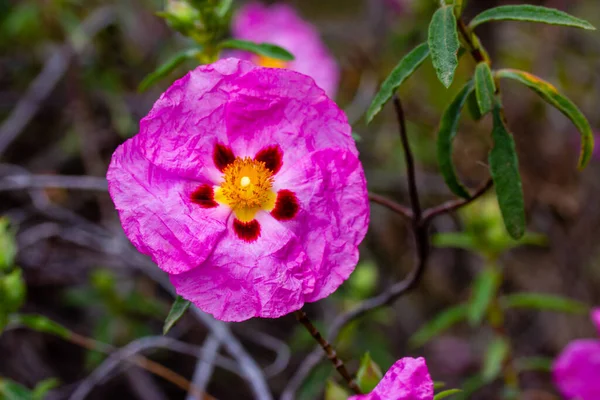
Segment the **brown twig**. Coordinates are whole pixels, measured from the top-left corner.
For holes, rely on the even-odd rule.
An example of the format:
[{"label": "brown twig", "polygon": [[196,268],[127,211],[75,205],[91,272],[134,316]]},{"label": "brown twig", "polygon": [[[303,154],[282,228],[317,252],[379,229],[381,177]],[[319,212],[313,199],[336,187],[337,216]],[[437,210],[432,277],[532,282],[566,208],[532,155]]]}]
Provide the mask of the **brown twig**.
[{"label": "brown twig", "polygon": [[399,215],[405,218],[410,220],[413,218],[413,214],[411,210],[404,206],[392,200],[380,195],[373,193],[368,193],[369,200],[373,202],[381,205],[389,209]]},{"label": "brown twig", "polygon": [[429,222],[437,216],[451,212],[461,208],[472,202],[486,193],[493,185],[492,179],[488,179],[480,188],[475,191],[469,199],[461,199],[451,200],[444,203],[438,206],[432,207],[426,210],[423,214],[423,221]]},{"label": "brown twig", "polygon": [[308,331],[311,335],[319,344],[340,375],[341,375],[348,385],[357,395],[362,393],[356,382],[347,370],[342,360],[338,357],[336,352],[333,348],[312,323],[308,318],[306,314],[303,310],[299,310],[294,313],[297,319]]}]

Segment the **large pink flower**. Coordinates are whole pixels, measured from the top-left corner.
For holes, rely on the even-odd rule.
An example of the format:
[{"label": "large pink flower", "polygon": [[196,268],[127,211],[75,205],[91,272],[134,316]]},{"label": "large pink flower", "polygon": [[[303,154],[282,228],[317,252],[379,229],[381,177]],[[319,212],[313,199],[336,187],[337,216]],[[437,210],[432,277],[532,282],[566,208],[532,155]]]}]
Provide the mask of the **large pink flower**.
[{"label": "large pink flower", "polygon": [[432,400],[434,396],[434,387],[433,382],[429,374],[424,358],[418,358],[416,359],[407,357],[399,360],[393,365],[392,365],[372,392],[368,394],[351,396],[348,400]]},{"label": "large pink flower", "polygon": [[163,94],[140,124],[140,132],[116,149],[107,174],[109,189],[127,236],[140,252],[149,255],[158,266],[168,273],[179,294],[220,320],[239,321],[254,317],[278,317],[331,294],[352,272],[358,259],[357,247],[366,233],[369,215],[365,178],[345,115],[309,77],[289,70],[265,68],[237,59],[224,59],[213,64],[199,67],[177,81]]},{"label": "large pink flower", "polygon": [[266,42],[278,45],[290,51],[295,57],[295,61],[287,62],[248,54],[241,56],[250,59],[257,64],[268,67],[288,68],[302,73],[312,77],[316,82],[330,97],[334,97],[337,91],[339,76],[339,67],[328,51],[315,28],[299,16],[293,8],[287,5],[278,4],[267,7],[259,3],[251,3],[242,7],[235,16],[232,25],[232,33],[235,38],[257,42]]},{"label": "large pink flower", "polygon": [[[589,400],[596,400],[600,399],[600,339],[579,339],[568,344],[555,361],[552,369],[554,382],[566,399]],[[596,308],[591,315],[593,321],[597,328],[600,336],[600,308]]]}]

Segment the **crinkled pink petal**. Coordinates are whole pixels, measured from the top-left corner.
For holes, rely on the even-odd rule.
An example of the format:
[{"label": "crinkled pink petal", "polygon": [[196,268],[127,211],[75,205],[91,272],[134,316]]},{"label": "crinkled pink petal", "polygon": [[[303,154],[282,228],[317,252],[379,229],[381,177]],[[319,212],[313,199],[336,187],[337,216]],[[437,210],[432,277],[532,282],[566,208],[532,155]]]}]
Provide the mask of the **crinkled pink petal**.
[{"label": "crinkled pink petal", "polygon": [[314,290],[306,295],[305,301],[314,302],[327,296],[336,290],[343,281],[347,279],[355,267],[359,257],[358,246],[366,234],[369,218],[369,210],[363,201],[367,197],[365,177],[359,161],[352,152],[335,149],[326,149],[310,154],[276,178],[274,188],[288,188],[295,192],[301,204],[301,211],[295,219],[283,223],[292,229],[303,244],[317,278]]},{"label": "crinkled pink petal", "polygon": [[560,392],[564,395],[566,400],[596,400],[600,399],[600,340],[586,339],[588,340],[575,340],[568,345],[557,358],[554,363],[552,368],[553,380]]},{"label": "crinkled pink petal", "polygon": [[151,257],[154,262],[168,273],[181,273],[201,264],[207,258],[215,244],[226,233],[226,220],[231,211],[223,206],[210,209],[203,209],[188,201],[189,196],[200,183],[176,175],[152,164],[141,153],[142,146],[139,135],[120,145],[113,155],[107,174],[110,194],[117,208],[124,231],[130,240],[140,252]]},{"label": "crinkled pink petal", "polygon": [[[369,208],[365,180],[349,125],[343,113],[308,76],[289,70],[258,67],[249,62],[235,59],[224,59],[213,64],[199,67],[178,81],[161,96],[147,117],[141,121],[139,134],[127,141],[115,151],[107,176],[111,195],[119,212],[126,235],[140,251],[151,256],[158,266],[168,273],[179,294],[192,301],[201,309],[227,321],[239,321],[254,317],[277,317],[299,309],[305,302],[319,299],[333,292],[351,273],[358,259],[357,247],[367,230]],[[272,190],[286,194],[293,209],[275,208],[272,212],[258,211],[250,231],[243,231],[229,207],[214,200],[214,187],[223,184],[225,166],[236,157],[255,157],[270,148],[277,148]]]},{"label": "crinkled pink petal", "polygon": [[278,45],[288,50],[295,56],[295,60],[289,63],[288,68],[312,77],[316,82],[318,86],[325,90],[329,96],[334,97],[337,90],[339,78],[339,69],[335,61],[323,43],[316,29],[310,24],[302,19],[293,8],[287,5],[277,4],[269,7],[256,3],[251,3],[242,7],[235,16],[232,25],[232,31],[235,38],[257,42],[266,42]]},{"label": "crinkled pink petal", "polygon": [[407,357],[399,360],[388,370],[382,379],[372,392],[368,394],[351,396],[348,400],[432,400],[434,396],[434,385],[427,368],[426,363],[424,358],[411,358]]},{"label": "crinkled pink petal", "polygon": [[597,330],[600,337],[600,308],[594,308],[591,313],[591,317],[592,321],[596,327]]}]

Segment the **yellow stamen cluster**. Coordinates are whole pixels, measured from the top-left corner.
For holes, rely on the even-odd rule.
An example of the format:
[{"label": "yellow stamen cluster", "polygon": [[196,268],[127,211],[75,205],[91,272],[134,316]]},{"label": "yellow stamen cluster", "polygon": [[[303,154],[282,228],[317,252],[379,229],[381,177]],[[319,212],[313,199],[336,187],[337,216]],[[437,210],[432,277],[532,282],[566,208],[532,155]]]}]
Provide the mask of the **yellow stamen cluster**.
[{"label": "yellow stamen cluster", "polygon": [[248,222],[252,220],[257,212],[262,209],[270,212],[275,206],[276,195],[272,190],[272,173],[266,166],[264,162],[254,160],[248,157],[242,158],[238,157],[223,170],[223,174],[224,180],[221,185],[215,189],[215,200],[221,203],[229,205],[235,213],[237,219],[243,222]]}]

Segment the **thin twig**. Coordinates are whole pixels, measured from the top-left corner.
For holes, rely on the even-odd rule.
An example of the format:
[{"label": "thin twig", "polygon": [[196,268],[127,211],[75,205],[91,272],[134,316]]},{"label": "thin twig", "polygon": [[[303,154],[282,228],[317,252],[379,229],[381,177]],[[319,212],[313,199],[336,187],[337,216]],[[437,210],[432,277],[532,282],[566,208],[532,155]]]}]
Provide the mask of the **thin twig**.
[{"label": "thin twig", "polygon": [[48,175],[18,174],[20,175],[10,175],[0,178],[0,192],[18,190],[43,189],[52,188],[69,189],[86,190],[107,192],[107,183],[106,179],[102,177],[84,176]]},{"label": "thin twig", "polygon": [[407,219],[411,220],[413,216],[412,211],[406,207],[392,200],[380,195],[373,193],[368,193],[369,200],[373,202],[381,205],[393,211],[397,214]]},{"label": "thin twig", "polygon": [[[201,352],[204,357],[199,357],[196,364],[192,380],[192,385],[201,391],[205,392],[215,367],[215,362],[221,346],[221,340],[213,334],[210,334],[205,340]],[[195,397],[193,392],[188,392],[185,400],[194,400]]]},{"label": "thin twig", "polygon": [[336,352],[330,344],[323,337],[317,329],[311,322],[303,310],[299,310],[294,313],[297,319],[308,331],[311,335],[319,344],[340,375],[343,377],[347,384],[357,395],[362,393],[356,382],[347,370],[342,360],[338,357]]},{"label": "thin twig", "polygon": [[72,57],[82,52],[87,46],[91,38],[113,22],[115,15],[113,6],[105,6],[97,9],[89,16],[71,36],[67,42],[48,59],[39,75],[32,81],[26,92],[0,127],[0,155],[4,153],[7,147],[15,140],[37,113],[40,107],[67,71]]},{"label": "thin twig", "polygon": [[448,201],[438,206],[427,209],[423,214],[423,221],[429,222],[437,216],[451,212],[461,208],[469,204],[486,193],[493,185],[493,181],[489,178],[488,181],[473,193],[471,197],[467,199],[459,199]]}]

